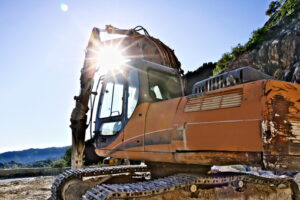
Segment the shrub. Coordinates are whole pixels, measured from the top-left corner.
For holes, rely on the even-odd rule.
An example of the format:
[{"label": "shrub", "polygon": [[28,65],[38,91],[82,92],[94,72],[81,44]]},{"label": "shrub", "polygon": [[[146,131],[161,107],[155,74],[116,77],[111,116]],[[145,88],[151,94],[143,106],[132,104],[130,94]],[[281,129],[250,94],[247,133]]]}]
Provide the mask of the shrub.
[{"label": "shrub", "polygon": [[269,16],[270,16],[274,14],[278,9],[281,5],[279,1],[272,1],[269,5],[268,10],[264,13]]},{"label": "shrub", "polygon": [[61,157],[61,159],[54,161],[49,165],[53,168],[62,168],[67,167],[67,162],[63,159]]},{"label": "shrub", "polygon": [[58,160],[54,161],[51,162],[50,166],[54,168],[58,168],[69,167],[71,166],[71,161],[72,147],[68,147],[70,148],[67,148],[65,153],[63,157]]},{"label": "shrub", "polygon": [[72,151],[72,147],[67,148],[69,149],[66,149],[65,155],[61,158],[64,159],[66,162],[66,164],[69,168],[71,165],[71,161]]},{"label": "shrub", "polygon": [[216,67],[213,71],[213,75],[216,75],[223,72],[229,64],[231,61],[232,63],[233,58],[232,53],[224,53],[221,59],[217,62]]},{"label": "shrub", "polygon": [[244,45],[238,44],[237,46],[233,47],[232,46],[231,53],[233,57],[233,59],[235,59],[246,51],[246,49]]},{"label": "shrub", "polygon": [[245,50],[248,51],[249,51],[256,48],[260,45],[269,38],[267,37],[269,29],[264,26],[265,27],[259,28],[256,30],[252,32],[252,35],[248,42],[245,45]]}]

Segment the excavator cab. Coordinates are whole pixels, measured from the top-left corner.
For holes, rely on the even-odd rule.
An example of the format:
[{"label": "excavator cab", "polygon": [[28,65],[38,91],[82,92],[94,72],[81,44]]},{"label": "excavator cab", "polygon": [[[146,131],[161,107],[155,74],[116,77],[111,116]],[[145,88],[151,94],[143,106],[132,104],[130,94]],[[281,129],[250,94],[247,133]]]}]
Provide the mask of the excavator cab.
[{"label": "excavator cab", "polygon": [[[103,79],[98,105],[95,123],[95,134],[96,148],[104,148],[111,144],[119,135],[123,131],[133,114],[138,105],[144,103],[152,103],[159,102],[183,96],[183,83],[182,78],[178,70],[167,67],[141,59],[135,59],[123,65],[107,72]],[[144,118],[143,113],[138,113],[138,118]],[[145,126],[145,123],[140,125]]]}]

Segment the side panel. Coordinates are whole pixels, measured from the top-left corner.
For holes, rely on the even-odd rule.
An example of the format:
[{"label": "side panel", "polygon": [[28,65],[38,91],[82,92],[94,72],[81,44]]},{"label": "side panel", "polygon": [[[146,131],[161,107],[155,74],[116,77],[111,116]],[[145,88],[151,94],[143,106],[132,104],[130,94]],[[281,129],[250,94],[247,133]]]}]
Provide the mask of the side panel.
[{"label": "side panel", "polygon": [[186,132],[187,132],[186,138],[187,142],[187,149],[198,150],[209,150],[220,151],[224,150],[239,151],[243,151],[254,152],[261,151],[261,137],[260,133],[261,127],[260,128],[261,121],[257,119],[251,120],[243,120],[212,122],[208,122],[188,123]]},{"label": "side panel", "polygon": [[173,123],[172,123],[179,103],[182,98],[177,98],[173,99],[159,102],[153,103],[149,106],[149,108],[146,119],[145,136],[145,151],[166,152],[171,152],[171,148],[172,134],[174,130]]},{"label": "side panel", "polygon": [[221,89],[207,93],[201,96],[191,97],[186,97],[182,100],[175,118],[175,124],[178,128],[176,132],[174,132],[172,146],[172,151],[228,151],[232,152],[236,151],[245,152],[262,152],[261,125],[260,127],[262,110],[260,103],[263,95],[263,81],[258,81],[256,82],[234,86],[229,88]]},{"label": "side panel", "polygon": [[291,170],[300,171],[300,85],[279,81],[267,81],[265,89],[265,97],[262,103],[264,108],[262,125],[263,133],[264,162],[265,168],[276,170]]}]

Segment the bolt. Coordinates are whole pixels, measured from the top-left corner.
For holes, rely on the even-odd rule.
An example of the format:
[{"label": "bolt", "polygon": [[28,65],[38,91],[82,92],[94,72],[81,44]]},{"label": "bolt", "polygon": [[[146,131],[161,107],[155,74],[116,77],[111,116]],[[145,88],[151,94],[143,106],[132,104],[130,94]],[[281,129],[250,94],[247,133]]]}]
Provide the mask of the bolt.
[{"label": "bolt", "polygon": [[197,191],[197,186],[195,185],[191,185],[190,187],[190,191],[193,193]]},{"label": "bolt", "polygon": [[238,182],[238,187],[242,188],[244,186],[244,182],[241,180],[239,181]]}]

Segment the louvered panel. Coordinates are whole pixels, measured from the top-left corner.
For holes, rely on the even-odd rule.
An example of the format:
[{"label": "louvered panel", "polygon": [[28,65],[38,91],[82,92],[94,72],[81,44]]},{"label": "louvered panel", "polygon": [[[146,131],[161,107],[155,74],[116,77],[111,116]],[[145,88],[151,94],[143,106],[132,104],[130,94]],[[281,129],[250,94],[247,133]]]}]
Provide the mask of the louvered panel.
[{"label": "louvered panel", "polygon": [[201,110],[210,110],[219,108],[222,97],[223,96],[215,96],[213,97],[206,97],[203,102],[202,105]]},{"label": "louvered panel", "polygon": [[235,103],[241,102],[241,99],[236,99],[232,100],[228,100],[222,101],[222,104],[225,104],[230,103],[228,104],[232,103],[237,102]]},{"label": "louvered panel", "polygon": [[237,99],[233,100],[228,100],[222,101],[222,104],[225,104],[230,103],[228,104],[236,102],[237,103],[241,101],[241,99]]},{"label": "louvered panel", "polygon": [[223,108],[236,107],[241,105],[242,99],[242,94],[238,93],[234,93],[236,94],[231,94],[223,95],[223,97],[222,102],[220,107]]},{"label": "louvered panel", "polygon": [[230,96],[228,95],[224,95],[222,101],[226,101],[235,100],[240,100],[241,99],[241,95],[238,95],[227,97],[224,96]]},{"label": "louvered panel", "polygon": [[219,107],[219,105],[210,105],[208,106],[203,106],[201,110],[209,110],[218,109]]},{"label": "louvered panel", "polygon": [[185,109],[185,112],[189,112],[200,111],[200,107],[196,108],[197,107],[193,108],[187,109],[189,108]]},{"label": "louvered panel", "polygon": [[190,98],[189,98],[185,107],[185,111],[184,109],[185,112],[200,111],[200,108],[203,100],[203,96],[198,96],[200,97]]},{"label": "louvered panel", "polygon": [[210,110],[224,108],[237,107],[241,105],[242,101],[242,89],[236,89],[238,90],[234,90],[223,92],[224,93],[219,93],[219,95],[214,94],[204,95],[201,96],[188,98],[188,100],[184,110],[186,112],[190,112],[204,110]]}]

